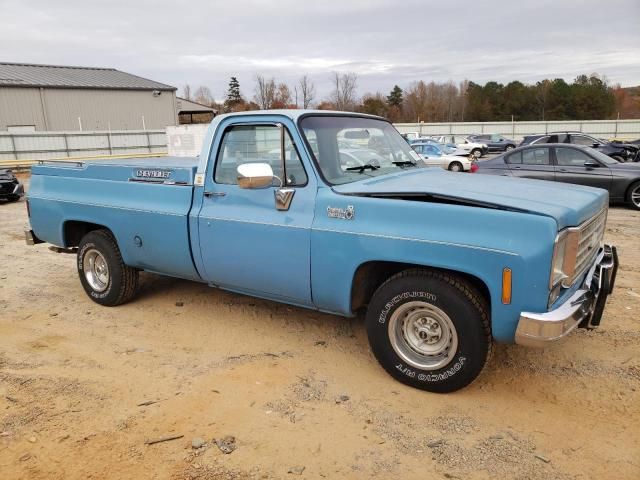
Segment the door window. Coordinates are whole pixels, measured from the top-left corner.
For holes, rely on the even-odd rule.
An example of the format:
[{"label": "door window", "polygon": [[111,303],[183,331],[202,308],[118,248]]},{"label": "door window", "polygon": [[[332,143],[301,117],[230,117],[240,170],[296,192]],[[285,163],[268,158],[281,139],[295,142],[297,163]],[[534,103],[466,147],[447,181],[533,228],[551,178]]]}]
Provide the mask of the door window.
[{"label": "door window", "polygon": [[570,148],[556,148],[556,158],[558,166],[583,166],[587,162],[593,162],[593,160],[585,153],[579,150]]},{"label": "door window", "polygon": [[[228,128],[224,134],[216,161],[214,178],[216,183],[236,185],[237,181],[237,166],[246,163],[269,163],[276,177],[282,179],[282,173],[280,130],[276,125],[239,125]],[[296,148],[290,136],[289,132],[285,130],[285,150],[286,186],[301,186],[307,184],[307,176]]]},{"label": "door window", "polygon": [[533,165],[544,166],[550,164],[549,157],[549,148],[536,148],[534,149],[529,149],[522,151],[522,163],[526,165]]}]

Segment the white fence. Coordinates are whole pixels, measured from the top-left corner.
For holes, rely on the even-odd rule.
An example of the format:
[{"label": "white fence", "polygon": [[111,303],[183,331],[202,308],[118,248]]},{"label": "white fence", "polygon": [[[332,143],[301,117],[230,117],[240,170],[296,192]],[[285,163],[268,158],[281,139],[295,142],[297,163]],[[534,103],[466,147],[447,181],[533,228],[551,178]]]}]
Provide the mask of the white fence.
[{"label": "white fence", "polygon": [[[0,132],[0,161],[4,165],[10,164],[12,160],[31,160],[72,157],[92,157],[106,155],[120,156],[138,154],[162,154],[166,152],[173,156],[197,156],[200,152],[201,147],[208,125],[169,126],[164,130],[105,131],[67,132]],[[400,123],[395,125],[400,132],[418,132],[423,135],[467,135],[475,133],[497,133],[519,140],[525,135],[567,130],[579,131],[603,138],[640,139],[640,120],[601,120],[595,121],[505,122],[486,123],[478,122],[452,123]]]},{"label": "white fence", "polygon": [[501,134],[520,141],[525,135],[546,133],[557,131],[578,131],[602,138],[618,138],[631,140],[640,138],[640,120],[596,120],[594,121],[548,121],[526,122],[474,122],[452,123],[399,123],[394,126],[402,133],[411,132],[418,132],[422,135],[444,135],[448,134],[465,136],[471,134],[492,133]]},{"label": "white fence", "polygon": [[72,157],[86,157],[106,155],[119,155],[149,153],[162,153],[167,151],[167,145],[166,134],[164,130],[129,130],[125,131],[45,132],[0,132],[0,161],[19,160],[33,160]]}]

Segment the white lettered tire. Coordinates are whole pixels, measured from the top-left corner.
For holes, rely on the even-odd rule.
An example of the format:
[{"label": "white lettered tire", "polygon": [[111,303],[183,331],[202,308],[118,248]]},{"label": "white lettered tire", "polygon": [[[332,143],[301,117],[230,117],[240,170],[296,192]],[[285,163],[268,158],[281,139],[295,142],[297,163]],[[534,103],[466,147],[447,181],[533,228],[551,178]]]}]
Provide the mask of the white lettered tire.
[{"label": "white lettered tire", "polygon": [[104,230],[95,230],[86,234],[79,243],[77,255],[77,269],[82,286],[89,297],[95,302],[104,306],[115,306],[125,303],[135,296],[138,288],[138,270],[125,265],[116,241],[111,232]]},{"label": "white lettered tire", "polygon": [[481,372],[490,354],[491,348],[491,335],[489,315],[486,301],[470,282],[453,274],[423,269],[411,269],[395,275],[378,288],[369,304],[366,317],[366,327],[371,348],[378,361],[389,374],[401,382],[416,388],[438,393],[454,392],[470,384]]}]

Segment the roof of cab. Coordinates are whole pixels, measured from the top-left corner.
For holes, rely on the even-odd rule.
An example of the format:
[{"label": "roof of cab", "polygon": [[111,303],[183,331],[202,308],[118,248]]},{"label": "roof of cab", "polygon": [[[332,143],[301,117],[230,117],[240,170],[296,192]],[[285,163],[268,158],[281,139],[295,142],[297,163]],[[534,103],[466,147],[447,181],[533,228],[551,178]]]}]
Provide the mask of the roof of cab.
[{"label": "roof of cab", "polygon": [[275,109],[273,110],[259,110],[235,112],[216,116],[215,119],[218,120],[235,116],[265,115],[269,116],[284,116],[289,118],[294,121],[297,121],[300,117],[308,115],[320,115],[355,116],[387,120],[382,117],[362,113],[341,111],[323,110],[299,109]]}]

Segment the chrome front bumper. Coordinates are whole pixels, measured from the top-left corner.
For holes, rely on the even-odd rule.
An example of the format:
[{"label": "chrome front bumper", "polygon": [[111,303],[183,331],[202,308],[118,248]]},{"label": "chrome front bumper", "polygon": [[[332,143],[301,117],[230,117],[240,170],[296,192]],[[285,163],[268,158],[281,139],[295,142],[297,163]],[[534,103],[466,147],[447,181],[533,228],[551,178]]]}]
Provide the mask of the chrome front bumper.
[{"label": "chrome front bumper", "polygon": [[581,288],[576,291],[572,296],[556,309],[545,313],[522,312],[516,329],[515,342],[522,345],[533,347],[544,347],[564,339],[571,332],[578,327],[593,329],[599,326],[608,295],[612,293],[618,268],[618,258],[615,246],[604,245],[598,254],[594,263],[588,272]]}]

